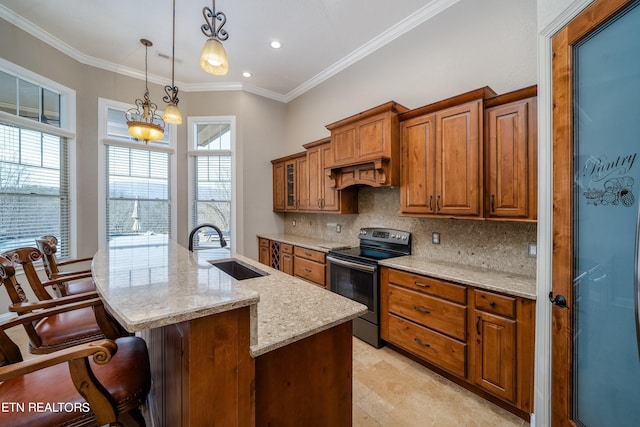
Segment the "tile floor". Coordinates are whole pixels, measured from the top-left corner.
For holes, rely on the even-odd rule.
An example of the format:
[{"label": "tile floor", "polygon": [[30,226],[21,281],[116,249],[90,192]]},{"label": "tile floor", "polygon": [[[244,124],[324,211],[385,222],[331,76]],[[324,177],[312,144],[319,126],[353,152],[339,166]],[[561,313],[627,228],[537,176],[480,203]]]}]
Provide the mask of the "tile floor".
[{"label": "tile floor", "polygon": [[[400,354],[386,347],[376,349],[354,337],[353,342],[353,427],[528,427],[528,423]],[[23,328],[10,328],[7,333],[21,348],[26,359],[37,357],[29,354],[26,348],[28,342]]]},{"label": "tile floor", "polygon": [[387,347],[376,349],[354,337],[353,348],[353,427],[414,427],[524,427],[530,425],[511,413],[487,401]]}]

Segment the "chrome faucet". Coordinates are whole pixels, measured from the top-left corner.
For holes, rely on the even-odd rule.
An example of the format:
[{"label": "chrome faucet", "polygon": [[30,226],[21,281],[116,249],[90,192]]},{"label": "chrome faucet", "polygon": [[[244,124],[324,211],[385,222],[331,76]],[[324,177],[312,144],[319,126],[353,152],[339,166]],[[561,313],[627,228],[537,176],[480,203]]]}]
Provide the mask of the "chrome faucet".
[{"label": "chrome faucet", "polygon": [[203,223],[193,228],[189,236],[188,250],[193,252],[193,242],[195,235],[197,231],[205,227],[209,227],[214,229],[218,233],[220,240],[220,244],[222,248],[228,245],[222,234],[222,231],[216,226],[212,224],[207,223]]}]

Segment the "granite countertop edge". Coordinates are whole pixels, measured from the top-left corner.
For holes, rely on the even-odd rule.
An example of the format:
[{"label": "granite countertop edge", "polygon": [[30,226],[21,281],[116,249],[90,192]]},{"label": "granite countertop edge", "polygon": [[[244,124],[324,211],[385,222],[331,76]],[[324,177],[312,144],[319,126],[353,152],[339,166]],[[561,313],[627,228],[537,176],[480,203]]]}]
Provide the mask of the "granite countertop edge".
[{"label": "granite countertop edge", "polygon": [[513,296],[536,300],[536,277],[473,266],[444,261],[433,260],[426,257],[412,255],[380,261],[380,265],[416,274],[424,275],[439,279],[446,280],[483,289],[502,293]]},{"label": "granite countertop edge", "polygon": [[353,245],[337,242],[333,242],[290,234],[282,233],[258,233],[257,237],[302,247],[309,249],[327,253],[331,250],[351,247]]}]

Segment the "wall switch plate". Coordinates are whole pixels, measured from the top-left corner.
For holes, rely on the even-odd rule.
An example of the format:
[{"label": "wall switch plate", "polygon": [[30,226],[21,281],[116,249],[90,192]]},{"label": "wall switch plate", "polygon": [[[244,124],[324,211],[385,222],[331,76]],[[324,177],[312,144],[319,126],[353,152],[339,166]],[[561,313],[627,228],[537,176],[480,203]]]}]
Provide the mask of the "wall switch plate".
[{"label": "wall switch plate", "polygon": [[440,244],[440,233],[438,232],[433,232],[432,235],[432,244]]},{"label": "wall switch plate", "polygon": [[342,225],[338,224],[336,226],[336,233],[341,233],[341,226]]},{"label": "wall switch plate", "polygon": [[296,227],[296,221],[294,218],[292,221],[292,226],[295,227]]},{"label": "wall switch plate", "polygon": [[527,255],[528,257],[535,258],[537,255],[537,247],[536,242],[528,242],[528,250]]}]

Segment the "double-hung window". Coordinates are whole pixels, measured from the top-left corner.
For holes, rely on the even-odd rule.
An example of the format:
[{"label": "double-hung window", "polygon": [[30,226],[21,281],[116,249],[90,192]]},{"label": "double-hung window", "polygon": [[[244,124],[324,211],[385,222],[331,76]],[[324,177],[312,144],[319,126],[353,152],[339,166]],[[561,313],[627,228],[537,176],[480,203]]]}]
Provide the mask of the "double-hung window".
[{"label": "double-hung window", "polygon": [[0,252],[24,246],[34,246],[36,238],[46,234],[58,237],[58,257],[67,258],[72,255],[72,191],[70,167],[75,131],[73,123],[75,92],[5,61],[0,61]]},{"label": "double-hung window", "polygon": [[128,105],[100,99],[102,145],[99,162],[101,178],[99,203],[101,215],[99,222],[101,245],[140,244],[156,243],[165,244],[168,238],[175,238],[175,214],[172,204],[175,194],[175,154],[170,142],[170,128],[166,126],[164,139],[147,143],[136,141],[128,134],[125,115]]},{"label": "double-hung window", "polygon": [[[191,227],[208,222],[220,228],[230,248],[234,247],[233,242],[233,204],[232,151],[235,128],[235,117],[190,117],[188,121],[191,149],[189,150],[190,192],[191,208],[190,213]],[[204,228],[195,237],[195,246],[215,247],[220,246],[216,231]]]}]

